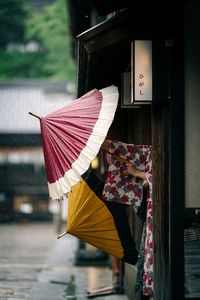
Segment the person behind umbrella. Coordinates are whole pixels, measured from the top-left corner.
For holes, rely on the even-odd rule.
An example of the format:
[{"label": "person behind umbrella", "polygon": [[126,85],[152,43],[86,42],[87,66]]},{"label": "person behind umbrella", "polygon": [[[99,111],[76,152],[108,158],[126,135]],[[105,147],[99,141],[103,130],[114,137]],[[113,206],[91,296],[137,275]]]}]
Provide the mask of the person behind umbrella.
[{"label": "person behind umbrella", "polygon": [[[140,290],[144,296],[149,296],[153,294],[153,235],[152,192],[152,159],[151,157],[152,145],[142,145],[128,144],[120,141],[112,140],[105,140],[101,148],[112,156],[112,160],[108,170],[104,186],[103,197],[104,200],[116,203],[123,203],[126,205],[132,205],[137,215],[143,201],[143,188],[146,180],[148,184],[146,204],[145,222],[144,226],[145,230],[144,244],[143,251],[143,269]],[[124,175],[132,175],[130,176],[122,176]]]}]

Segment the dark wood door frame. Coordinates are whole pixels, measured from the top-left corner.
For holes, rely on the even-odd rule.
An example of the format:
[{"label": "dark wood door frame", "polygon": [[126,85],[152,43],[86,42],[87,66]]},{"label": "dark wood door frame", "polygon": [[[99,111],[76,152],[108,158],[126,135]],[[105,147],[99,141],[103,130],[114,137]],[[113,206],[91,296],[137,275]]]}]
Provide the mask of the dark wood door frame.
[{"label": "dark wood door frame", "polygon": [[[153,156],[153,202],[154,238],[154,300],[169,300],[184,299],[184,121],[183,62],[182,58],[183,50],[181,36],[173,38],[173,46],[170,55],[170,69],[166,72],[170,73],[170,81],[160,82],[164,78],[156,76],[156,85],[162,85],[162,91],[161,95],[158,88],[155,85],[156,97],[160,98],[160,103],[152,105],[152,134]],[[170,84],[170,93],[167,100],[162,93],[169,88]],[[158,61],[157,69],[162,68],[162,61]]]}]

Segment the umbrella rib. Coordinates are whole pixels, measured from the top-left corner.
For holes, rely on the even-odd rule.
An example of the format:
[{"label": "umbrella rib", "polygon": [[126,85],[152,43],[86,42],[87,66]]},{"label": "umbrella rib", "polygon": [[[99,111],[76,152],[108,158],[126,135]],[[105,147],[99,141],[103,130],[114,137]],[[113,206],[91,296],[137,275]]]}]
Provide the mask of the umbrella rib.
[{"label": "umbrella rib", "polygon": [[90,237],[87,235],[76,234],[76,236],[85,241],[91,244],[91,242],[96,242],[94,243],[101,245],[103,241],[104,242],[110,241],[109,248],[113,248],[115,251],[115,247],[117,247],[113,244],[117,243],[120,243],[121,245],[121,240],[117,238],[118,239],[104,239],[101,237]]},{"label": "umbrella rib", "polygon": [[[66,151],[63,151],[64,147],[59,147],[59,143],[57,142],[57,138],[55,130],[51,130],[54,129],[49,126],[48,127],[48,131],[52,133],[51,135],[49,132],[49,136],[50,136],[52,141],[56,143],[52,143],[52,145],[54,144],[55,148],[56,146],[57,151],[54,151],[55,156],[57,157],[59,161],[61,160],[60,159],[58,155],[58,153],[62,154],[66,159],[68,162],[68,166],[70,165],[69,162],[71,160],[75,160],[76,156],[72,157],[72,152],[68,152],[68,158],[71,154],[70,160],[69,157],[67,160]],[[68,148],[69,149],[70,149],[66,142],[62,140],[59,140],[61,143],[62,144]],[[64,172],[63,177],[66,172],[65,168],[64,170],[63,168],[63,174]],[[60,162],[60,165],[62,168],[62,162]],[[52,136],[56,137],[56,139],[52,137]]]},{"label": "umbrella rib", "polygon": [[61,131],[65,133],[69,133],[67,132],[72,131],[73,133],[75,132],[70,129],[71,128],[73,128],[74,123],[75,123],[76,125],[76,129],[78,130],[77,133],[80,131],[82,133],[86,131],[86,129],[91,129],[92,127],[87,125],[87,128],[85,123],[83,126],[83,121],[81,122],[81,126],[77,126],[77,122],[76,123],[69,122],[58,122],[57,120],[57,122],[47,119],[49,126],[55,127],[56,129]]},{"label": "umbrella rib", "polygon": [[[66,139],[67,141],[66,136],[70,137],[71,140],[77,144],[79,143],[82,146],[86,144],[84,143],[83,142],[83,136],[85,139],[86,142],[89,136],[91,135],[92,131],[91,127],[89,128],[91,132],[90,133],[89,135],[87,134],[86,130],[84,130],[80,131],[80,130],[76,132],[76,139],[73,137],[74,133],[70,128],[67,128],[67,130],[62,130],[64,129],[60,127],[52,124],[51,122],[48,122],[48,127],[50,127],[54,133],[55,131],[56,135],[59,131],[60,135],[60,136],[65,137],[65,139],[61,140],[64,145],[69,149],[69,147],[66,141]],[[56,128],[58,130],[55,130],[55,126]],[[84,132],[84,136],[83,134]],[[80,138],[77,138],[78,137]]]},{"label": "umbrella rib", "polygon": [[[92,233],[107,232],[107,233],[110,232],[115,232],[116,230],[116,228],[114,227],[110,228],[102,227],[98,229],[94,226],[92,225],[88,227],[86,227],[80,228],[80,225],[79,224],[77,225],[78,227],[77,231],[82,233],[86,233],[92,236]],[[87,230],[90,228],[92,230]]]},{"label": "umbrella rib", "polygon": [[104,233],[104,231],[102,231],[102,235],[101,236],[93,235],[88,234],[88,232],[85,232],[75,231],[71,233],[69,231],[69,233],[73,235],[90,239],[95,239],[95,238],[105,242],[110,241],[114,242],[115,241],[120,241],[119,236],[118,238],[118,234],[117,237],[108,237],[106,238],[102,236]]},{"label": "umbrella rib", "polygon": [[[72,224],[75,224],[76,222],[77,219],[78,221],[78,223],[81,224],[85,221],[86,218],[83,219],[82,217],[83,213],[86,209],[87,212],[88,204],[87,202],[83,202],[82,205],[74,205],[74,209],[76,207],[75,213],[76,219],[74,218],[74,222],[73,220]],[[88,195],[85,195],[85,199],[87,196]],[[80,193],[81,195],[81,191],[80,189]]]},{"label": "umbrella rib", "polygon": [[[123,248],[120,240],[112,241],[111,243],[103,245],[102,240],[94,239],[92,241],[86,237],[82,237],[77,235],[77,237],[86,242],[87,242],[92,245],[107,252],[111,254],[120,258],[122,258],[124,254],[124,250]],[[121,249],[119,248],[121,245]]]},{"label": "umbrella rib", "polygon": [[[50,143],[48,144],[51,155],[51,157],[52,161],[54,156],[55,157],[57,158],[57,166],[59,163],[60,168],[63,169],[62,163],[60,161],[60,157],[59,159],[58,152],[60,151],[55,151],[55,148],[59,150],[59,148],[58,148],[56,143],[54,143],[55,141],[55,139],[53,139],[52,134],[49,133],[49,140]],[[55,161],[54,164],[51,165],[54,165],[54,170],[57,175],[57,179],[61,178],[60,177],[60,174],[58,173],[56,168],[55,167]],[[48,132],[51,132],[50,131],[48,127],[46,128]],[[49,160],[49,163],[51,163],[51,160]]]},{"label": "umbrella rib", "polygon": [[[49,140],[52,141],[49,145],[52,158],[55,154],[55,156],[57,159],[57,166],[60,166],[60,169],[64,171],[62,173],[58,173],[56,169],[55,168],[55,162],[53,165],[54,172],[57,176],[56,178],[57,186],[58,184],[63,194],[66,193],[66,189],[67,185],[69,188],[71,185],[69,180],[67,176],[65,176],[66,171],[63,167],[62,162],[60,159],[59,154],[58,156],[59,151],[55,151],[54,147],[55,148],[58,148],[58,144],[52,142],[55,142],[55,138],[54,140],[52,136],[49,132]],[[62,179],[64,176],[65,187],[63,191],[63,188],[62,183],[60,181],[61,177]],[[47,126],[46,129],[48,132],[52,130]],[[80,175],[79,177],[76,175],[78,182]],[[49,159],[49,163],[51,164],[52,163]],[[64,191],[65,189],[65,193]],[[53,134],[54,136],[54,133]],[[59,168],[58,169],[59,171]]]},{"label": "umbrella rib", "polygon": [[[59,109],[47,115],[47,117],[53,117],[57,118],[59,116],[63,114],[63,110],[67,109],[68,112],[78,111],[83,111],[85,115],[85,110],[86,112],[88,108],[91,111],[92,106],[93,105],[95,100],[95,104],[97,104],[97,101],[101,103],[102,99],[102,95],[100,91],[98,89],[97,91],[88,96],[84,99],[85,98],[79,98]],[[83,103],[85,105],[82,107]],[[95,107],[94,108],[95,110]]]},{"label": "umbrella rib", "polygon": [[[89,204],[89,202],[83,202],[81,206],[76,207],[74,218],[74,220],[71,224],[71,226],[82,226],[82,228],[86,228],[92,226],[89,223],[87,226],[88,227],[84,226],[86,221],[90,221],[89,220],[94,218],[94,214],[91,214],[91,211],[89,209],[90,213],[90,214],[84,215],[84,219],[82,216],[86,210],[87,213]],[[103,202],[101,205],[95,207],[95,213],[98,209],[98,214],[100,214],[104,207],[104,206]],[[110,218],[112,221],[112,215],[108,214],[107,214],[105,218],[105,213],[104,216],[104,222],[109,221]],[[97,226],[101,224],[102,222],[102,220],[98,220],[98,218],[97,217],[96,222],[93,222],[93,226]],[[84,207],[84,209],[81,208]],[[80,193],[81,195],[81,190]],[[87,197],[86,195],[85,198]]]},{"label": "umbrella rib", "polygon": [[[48,132],[52,132],[54,135],[55,136],[57,137],[58,131],[55,130],[55,126],[52,126],[52,124],[48,123],[48,128],[51,130]],[[75,140],[71,134],[70,136],[69,132],[67,133],[65,132],[72,140],[76,142],[76,145],[79,141],[82,147],[82,145],[84,145],[82,141],[82,144],[80,138],[79,140]],[[66,137],[65,139],[61,139],[59,140],[61,144],[62,144],[68,148],[69,149],[71,149],[67,143],[66,141]],[[62,133],[65,131],[59,130],[60,133]],[[65,135],[61,134],[59,135],[63,137]],[[66,152],[62,151],[64,155],[64,153]]]},{"label": "umbrella rib", "polygon": [[[82,221],[78,224],[80,225],[85,222],[85,221],[91,219],[89,218],[93,219],[93,216],[89,215],[87,216],[83,219],[82,217]],[[102,221],[101,220],[98,222],[93,223],[93,226],[101,224]],[[104,222],[107,220],[111,219],[113,217],[109,216],[103,220],[105,221]],[[91,226],[90,224],[89,227]]]},{"label": "umbrella rib", "polygon": [[[79,216],[81,211],[80,204],[78,207],[78,201],[75,200],[78,199],[79,196],[83,194],[84,191],[85,193],[85,185],[83,184],[83,180],[79,183],[78,184],[78,189],[73,189],[72,191],[72,195],[71,193],[72,198],[70,198],[68,209],[69,212],[71,208],[71,213],[72,215],[76,215]],[[85,197],[89,194],[87,193]],[[76,186],[77,188],[77,185]]]},{"label": "umbrella rib", "polygon": [[[49,143],[47,143],[45,136],[44,138],[44,133],[42,136],[43,136],[43,142],[44,148],[48,148],[49,152],[50,152],[51,158],[52,158],[53,155],[52,154],[54,151],[53,147],[51,141],[50,143],[51,139],[49,135],[48,141],[49,139]],[[46,156],[47,151],[44,151],[44,155],[46,163],[47,166],[49,164],[50,167],[49,168],[54,171],[56,175],[57,173],[57,169],[56,171],[55,164],[54,165],[53,160],[51,159],[47,159],[49,158]],[[47,175],[48,173],[48,169],[46,165]]]},{"label": "umbrella rib", "polygon": [[[90,201],[89,203],[90,198],[88,201],[83,201],[81,206],[79,202],[79,205],[77,206],[76,215],[76,219],[78,220],[79,224],[82,224],[86,220],[91,217],[89,216],[91,215],[85,216],[85,218],[81,218],[80,216],[82,216],[83,212],[88,210],[88,207],[91,206]],[[101,204],[97,206],[94,208],[99,210],[97,211],[100,212],[100,210],[103,206],[105,204],[101,203],[103,204],[99,203]],[[87,194],[83,195],[85,196],[85,199],[87,199],[87,195],[91,194],[90,193],[90,191],[88,191]],[[83,191],[84,190],[84,186],[82,186]],[[81,190],[79,192],[81,195]]]}]

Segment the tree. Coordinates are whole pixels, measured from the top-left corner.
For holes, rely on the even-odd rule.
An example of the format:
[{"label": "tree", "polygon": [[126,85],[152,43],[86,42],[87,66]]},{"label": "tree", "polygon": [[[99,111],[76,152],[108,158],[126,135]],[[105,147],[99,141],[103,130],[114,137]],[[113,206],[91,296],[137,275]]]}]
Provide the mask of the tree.
[{"label": "tree", "polygon": [[64,79],[75,80],[75,64],[71,56],[71,38],[70,33],[68,28],[69,24],[69,18],[66,4],[66,0],[56,0],[53,4],[46,6],[42,11],[38,12],[34,12],[32,17],[28,19],[26,23],[27,29],[27,38],[30,40],[35,40],[39,42],[41,46],[41,52],[45,54],[45,58],[43,62],[43,68],[44,72],[48,73],[49,77],[56,79]]},{"label": "tree", "polygon": [[0,11],[0,47],[1,49],[5,49],[6,45],[10,42],[22,42],[24,38],[25,30],[25,26],[24,21],[26,17],[27,13],[24,0],[1,0]]}]

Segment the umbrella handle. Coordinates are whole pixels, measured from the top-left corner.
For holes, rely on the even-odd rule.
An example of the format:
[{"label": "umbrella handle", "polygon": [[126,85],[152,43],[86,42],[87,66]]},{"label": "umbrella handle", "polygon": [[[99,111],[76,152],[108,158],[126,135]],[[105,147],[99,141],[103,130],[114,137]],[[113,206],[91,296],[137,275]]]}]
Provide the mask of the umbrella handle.
[{"label": "umbrella handle", "polygon": [[68,233],[67,232],[66,230],[65,232],[61,234],[56,238],[59,239]]},{"label": "umbrella handle", "polygon": [[29,114],[39,119],[40,121],[41,119],[41,117],[31,112],[29,112]]}]

